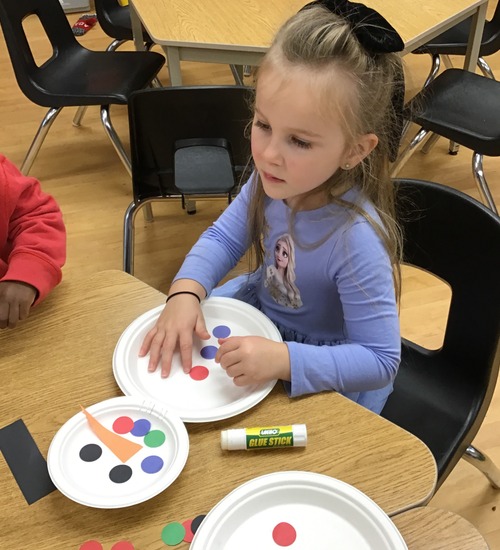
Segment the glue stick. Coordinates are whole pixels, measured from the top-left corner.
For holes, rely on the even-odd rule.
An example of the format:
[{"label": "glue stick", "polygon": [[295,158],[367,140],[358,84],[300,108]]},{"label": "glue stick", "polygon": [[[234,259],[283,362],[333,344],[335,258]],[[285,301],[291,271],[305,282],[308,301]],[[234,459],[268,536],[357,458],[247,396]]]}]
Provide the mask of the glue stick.
[{"label": "glue stick", "polygon": [[295,424],[286,426],[275,426],[231,429],[221,431],[221,448],[224,450],[247,450],[273,448],[296,447],[305,447],[307,442],[307,432],[305,424]]}]

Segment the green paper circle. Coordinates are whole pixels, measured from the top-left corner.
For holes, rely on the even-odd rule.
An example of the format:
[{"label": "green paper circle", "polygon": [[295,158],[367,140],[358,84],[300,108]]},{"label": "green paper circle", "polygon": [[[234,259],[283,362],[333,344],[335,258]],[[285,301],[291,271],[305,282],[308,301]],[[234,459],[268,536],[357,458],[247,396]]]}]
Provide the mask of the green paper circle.
[{"label": "green paper circle", "polygon": [[181,523],[177,522],[173,522],[168,524],[163,528],[161,536],[163,542],[167,545],[173,546],[181,543],[185,537],[186,531],[184,527]]},{"label": "green paper circle", "polygon": [[144,438],[144,443],[149,447],[153,448],[161,446],[165,441],[166,437],[164,432],[160,430],[151,430]]}]

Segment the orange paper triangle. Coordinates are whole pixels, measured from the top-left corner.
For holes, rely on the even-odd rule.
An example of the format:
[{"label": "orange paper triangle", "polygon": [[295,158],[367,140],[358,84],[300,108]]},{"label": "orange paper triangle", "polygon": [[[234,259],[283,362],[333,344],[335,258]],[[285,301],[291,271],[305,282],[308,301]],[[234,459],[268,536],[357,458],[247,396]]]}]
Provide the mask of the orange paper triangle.
[{"label": "orange paper triangle", "polygon": [[142,449],[142,445],[129,440],[107,429],[82,406],[80,404],[82,411],[86,417],[93,432],[99,439],[110,451],[114,453],[117,458],[123,462],[126,462],[139,451]]}]

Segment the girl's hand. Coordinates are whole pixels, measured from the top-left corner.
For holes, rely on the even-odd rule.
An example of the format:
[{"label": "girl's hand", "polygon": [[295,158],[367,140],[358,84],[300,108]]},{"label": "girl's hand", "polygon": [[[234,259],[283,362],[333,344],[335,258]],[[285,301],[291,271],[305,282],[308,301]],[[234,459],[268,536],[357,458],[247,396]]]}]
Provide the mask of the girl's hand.
[{"label": "girl's hand", "polygon": [[233,337],[217,340],[220,346],[214,360],[221,365],[228,375],[233,378],[235,385],[242,386],[257,384],[276,379],[290,380],[290,363],[287,344],[256,336],[247,336],[243,337]]},{"label": "girl's hand", "polygon": [[148,366],[148,372],[154,372],[160,364],[162,378],[166,378],[170,374],[172,358],[177,346],[179,347],[182,367],[185,373],[189,373],[192,366],[192,353],[193,333],[203,340],[209,339],[210,335],[207,330],[200,305],[195,297],[188,294],[179,294],[168,301],[153,329],[148,332],[139,351],[139,357],[144,357],[149,351],[150,355]]}]

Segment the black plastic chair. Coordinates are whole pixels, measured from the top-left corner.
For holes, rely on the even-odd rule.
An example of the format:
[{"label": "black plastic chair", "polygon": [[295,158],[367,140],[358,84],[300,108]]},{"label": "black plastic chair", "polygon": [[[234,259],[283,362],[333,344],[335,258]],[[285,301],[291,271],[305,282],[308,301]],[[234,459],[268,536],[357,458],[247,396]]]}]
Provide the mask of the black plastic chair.
[{"label": "black plastic chair", "polygon": [[462,69],[447,69],[436,78],[413,99],[407,107],[408,119],[421,127],[409,144],[399,155],[391,170],[392,175],[396,176],[404,164],[431,131],[437,136],[442,136],[473,151],[472,169],[474,177],[483,201],[493,212],[499,213],[485,177],[483,167],[483,156],[500,156],[500,82]]},{"label": "black plastic chair", "polygon": [[129,103],[129,118],[133,189],[134,197],[126,212],[124,222],[124,271],[133,274],[134,232],[134,219],[139,209],[152,201],[176,198],[189,212],[194,213],[192,200],[186,203],[186,197],[227,196],[229,202],[246,170],[250,156],[250,145],[245,131],[251,119],[251,90],[245,86],[172,87],[139,91],[131,95]]},{"label": "black plastic chair", "polygon": [[493,487],[500,488],[500,472],[486,456],[472,446],[472,442],[480,427],[491,401],[499,371],[500,357],[500,218],[476,200],[455,189],[435,183],[409,179],[394,180],[397,187],[399,220],[404,232],[404,256],[407,263],[423,269],[439,277],[451,286],[452,296],[442,349],[434,351],[425,349],[408,340],[402,341],[402,360],[393,390],[382,412],[382,416],[415,435],[428,446],[437,462],[439,487],[462,456],[486,474]]},{"label": "black plastic chair", "polygon": [[[123,6],[116,0],[94,0],[95,8],[98,21],[103,31],[113,39],[105,51],[114,51],[123,44],[134,39],[130,16],[130,9],[128,5]],[[87,108],[86,106],[81,106],[75,115],[72,123],[76,126],[80,126]],[[143,38],[145,50],[149,51],[155,44],[143,27]],[[152,80],[151,85],[155,87],[162,87],[161,81],[156,77]]]},{"label": "black plastic chair", "polygon": [[[471,17],[451,28],[438,36],[428,43],[413,51],[412,53],[419,54],[429,54],[432,58],[432,66],[429,74],[425,82],[424,87],[428,85],[436,76],[440,70],[441,62],[441,56],[457,55],[458,56],[466,56],[469,34],[471,27],[472,17]],[[495,53],[500,50],[500,2],[498,2],[494,13],[491,20],[486,20],[479,52],[478,65],[485,77],[494,78],[493,72],[484,58]],[[448,68],[451,68],[451,63],[447,57],[447,62]]]},{"label": "black plastic chair", "polygon": [[[118,0],[94,0],[95,8],[98,21],[102,29],[107,35],[113,39],[110,45],[108,46],[107,51],[113,51],[126,42],[133,40],[133,34],[130,17],[130,9],[128,5],[123,6],[119,4]],[[147,32],[143,28],[143,40],[148,51],[154,44]]]},{"label": "black plastic chair", "polygon": [[[162,55],[151,52],[94,52],[85,48],[76,40],[59,0],[0,0],[0,20],[18,84],[26,97],[36,104],[49,108],[32,143],[21,168],[23,173],[28,173],[53,122],[63,107],[72,106],[100,105],[102,123],[126,169],[131,172],[130,161],[110,121],[108,108],[112,104],[126,104],[131,93],[148,85],[155,77],[165,61]],[[23,20],[30,15],[37,16],[53,48],[52,55],[39,66],[35,61],[23,25]]]}]

